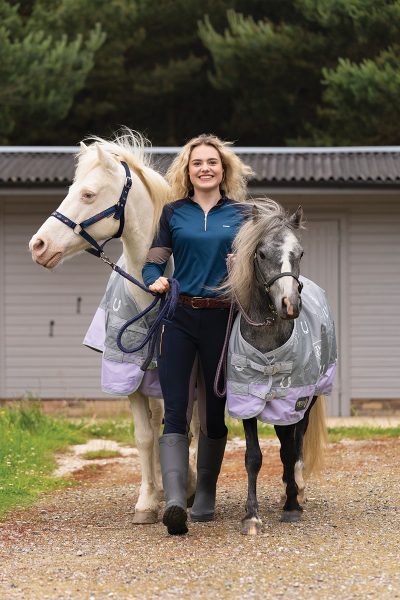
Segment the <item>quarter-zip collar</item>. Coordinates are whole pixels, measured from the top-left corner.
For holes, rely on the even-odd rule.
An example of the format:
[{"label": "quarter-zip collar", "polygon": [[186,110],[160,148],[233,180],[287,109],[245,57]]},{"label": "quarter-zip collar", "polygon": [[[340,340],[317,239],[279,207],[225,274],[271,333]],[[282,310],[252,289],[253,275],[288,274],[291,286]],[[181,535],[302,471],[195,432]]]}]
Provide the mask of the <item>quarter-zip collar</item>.
[{"label": "quarter-zip collar", "polygon": [[191,196],[188,196],[188,200],[192,202],[192,204],[196,205],[203,213],[204,215],[204,231],[207,231],[207,222],[208,214],[214,210],[219,208],[225,204],[227,202],[228,198],[224,195],[221,196],[221,197],[215,205],[210,208],[207,212],[195,201],[193,199]]}]

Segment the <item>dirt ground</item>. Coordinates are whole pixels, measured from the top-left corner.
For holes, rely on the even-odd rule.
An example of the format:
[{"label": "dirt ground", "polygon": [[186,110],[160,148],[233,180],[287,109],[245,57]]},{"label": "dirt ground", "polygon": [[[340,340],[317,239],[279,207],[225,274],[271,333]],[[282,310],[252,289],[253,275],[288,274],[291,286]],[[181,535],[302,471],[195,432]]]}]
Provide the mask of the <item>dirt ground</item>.
[{"label": "dirt ground", "polygon": [[279,483],[281,472],[277,440],[263,441],[264,463],[258,486],[264,529],[258,537],[245,537],[240,534],[240,524],[247,490],[243,441],[230,442],[219,481],[217,518],[215,522],[190,524],[190,533],[183,537],[169,537],[162,524],[138,526],[132,524],[134,501],[138,493],[139,469],[136,450],[117,460],[106,460],[88,468],[75,461],[74,486],[44,497],[31,509],[14,513],[0,525],[0,599],[117,600],[170,598],[275,599],[384,599],[400,598],[400,492],[399,439],[356,442],[346,441],[328,445],[326,471],[311,479],[308,485],[308,498],[302,522],[294,524],[280,523]]}]

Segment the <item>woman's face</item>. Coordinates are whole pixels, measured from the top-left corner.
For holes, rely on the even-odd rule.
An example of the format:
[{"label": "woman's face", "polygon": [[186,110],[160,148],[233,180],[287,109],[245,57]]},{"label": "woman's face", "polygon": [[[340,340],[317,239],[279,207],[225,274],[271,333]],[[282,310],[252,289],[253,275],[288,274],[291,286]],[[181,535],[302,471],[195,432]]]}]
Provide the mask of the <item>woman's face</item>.
[{"label": "woman's face", "polygon": [[211,145],[202,144],[194,148],[191,153],[188,166],[189,178],[195,191],[212,191],[218,189],[223,178],[224,172],[219,152]]}]

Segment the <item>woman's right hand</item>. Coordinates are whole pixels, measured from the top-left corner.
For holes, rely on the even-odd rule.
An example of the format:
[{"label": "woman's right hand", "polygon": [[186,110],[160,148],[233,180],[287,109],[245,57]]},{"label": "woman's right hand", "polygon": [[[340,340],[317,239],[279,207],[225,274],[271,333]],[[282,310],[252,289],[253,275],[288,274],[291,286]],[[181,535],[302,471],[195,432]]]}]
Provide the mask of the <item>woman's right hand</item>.
[{"label": "woman's right hand", "polygon": [[170,289],[170,285],[168,279],[165,277],[159,277],[154,283],[148,286],[151,291],[158,293],[164,293],[168,291]]}]

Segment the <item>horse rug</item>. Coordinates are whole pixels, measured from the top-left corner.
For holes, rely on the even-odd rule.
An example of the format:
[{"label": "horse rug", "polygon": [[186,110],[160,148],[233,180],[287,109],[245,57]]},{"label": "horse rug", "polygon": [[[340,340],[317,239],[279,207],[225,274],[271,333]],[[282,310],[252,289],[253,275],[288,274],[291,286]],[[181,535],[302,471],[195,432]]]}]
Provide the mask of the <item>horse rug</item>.
[{"label": "horse rug", "polygon": [[234,322],[229,344],[227,371],[227,408],[230,416],[241,419],[246,419],[254,417],[264,422],[276,425],[289,425],[300,421],[311,402],[314,395],[330,394],[336,370],[337,354],[334,323],[326,299],[324,290],[307,278],[301,277],[303,283],[302,298],[303,307],[298,318],[294,320],[294,328],[289,340],[279,348],[264,354],[244,340],[240,331],[241,318],[240,313]]},{"label": "horse rug", "polygon": [[[138,390],[146,395],[158,398],[162,397],[156,362],[154,358],[146,371],[141,370],[141,366],[146,359],[149,349],[148,342],[140,351],[132,353],[123,353],[117,345],[118,332],[127,320],[138,314],[140,310],[135,301],[127,291],[124,278],[114,271],[109,279],[105,293],[88,330],[84,339],[83,344],[102,353],[101,387],[104,392],[117,396],[128,395]],[[128,327],[122,338],[123,345],[128,349],[139,345],[143,340],[157,315],[158,305],[152,311]],[[121,258],[117,265],[124,269],[124,263]]]}]

